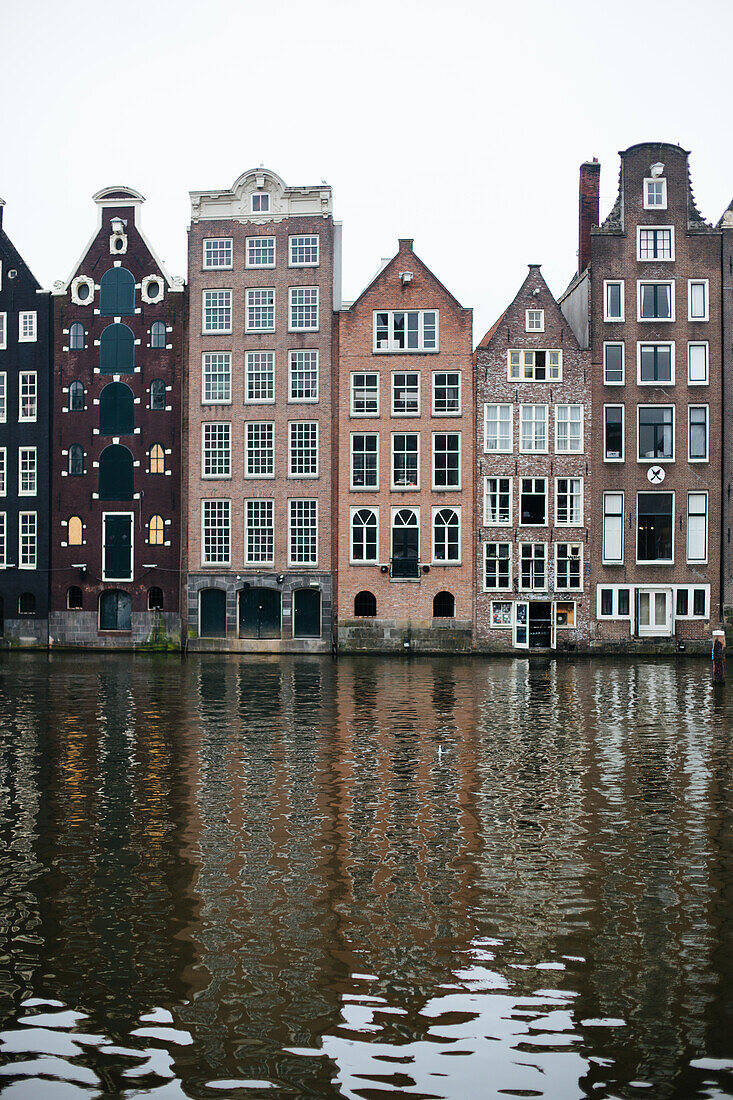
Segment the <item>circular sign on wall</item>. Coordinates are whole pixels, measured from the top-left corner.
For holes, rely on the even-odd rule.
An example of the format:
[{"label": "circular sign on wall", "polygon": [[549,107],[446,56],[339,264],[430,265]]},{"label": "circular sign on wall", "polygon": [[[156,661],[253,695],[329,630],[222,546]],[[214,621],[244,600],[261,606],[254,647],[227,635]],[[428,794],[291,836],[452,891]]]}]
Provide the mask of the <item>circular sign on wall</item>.
[{"label": "circular sign on wall", "polygon": [[649,467],[647,474],[648,481],[653,484],[661,484],[665,478],[665,472],[664,468],[658,465],[654,465]]}]

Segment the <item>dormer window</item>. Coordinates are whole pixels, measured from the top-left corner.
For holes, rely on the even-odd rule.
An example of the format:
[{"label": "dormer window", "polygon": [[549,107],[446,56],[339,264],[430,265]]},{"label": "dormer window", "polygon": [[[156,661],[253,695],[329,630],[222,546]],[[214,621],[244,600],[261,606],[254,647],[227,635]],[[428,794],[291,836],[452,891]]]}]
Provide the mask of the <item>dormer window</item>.
[{"label": "dormer window", "polygon": [[526,309],[526,332],[544,332],[544,310],[540,309]]},{"label": "dormer window", "polygon": [[251,199],[251,211],[254,213],[264,213],[270,211],[270,194],[266,192],[257,192],[252,194]]},{"label": "dormer window", "polygon": [[667,206],[667,181],[663,178],[655,177],[644,179],[644,209],[666,210]]}]

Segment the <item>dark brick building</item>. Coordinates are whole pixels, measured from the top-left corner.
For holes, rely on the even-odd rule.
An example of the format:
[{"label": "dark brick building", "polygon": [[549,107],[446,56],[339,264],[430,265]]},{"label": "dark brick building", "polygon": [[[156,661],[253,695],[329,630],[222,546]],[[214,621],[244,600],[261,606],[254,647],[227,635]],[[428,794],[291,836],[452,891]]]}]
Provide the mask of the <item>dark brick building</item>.
[{"label": "dark brick building", "polygon": [[478,532],[475,599],[475,645],[480,650],[571,649],[588,646],[590,610],[590,486],[588,454],[592,437],[589,356],[581,347],[542,277],[539,265],[532,265],[515,299],[482,340],[476,351],[476,412],[477,472],[475,511]]},{"label": "dark brick building", "polygon": [[48,513],[49,509],[50,358],[50,301],[3,229],[3,203],[0,199],[0,636],[7,645],[45,645],[47,640],[49,565]]},{"label": "dark brick building", "polygon": [[109,647],[178,644],[180,637],[181,392],[184,325],[184,280],[171,280],[138,227],[138,218],[143,196],[127,187],[110,187],[93,196],[98,208],[98,227],[68,281],[54,285],[53,404],[51,542],[53,563],[49,644]]},{"label": "dark brick building", "polygon": [[722,238],[722,256],[723,392],[723,408],[720,435],[723,443],[722,460],[722,525],[721,568],[723,616],[729,631],[733,626],[733,397],[733,202],[718,222]]},{"label": "dark brick building", "polygon": [[592,646],[706,648],[720,616],[720,526],[722,378],[721,311],[721,231],[706,223],[696,208],[689,176],[688,153],[677,145],[643,142],[622,152],[618,198],[611,212],[598,228],[599,165],[594,162],[581,166],[580,270],[561,302],[580,342],[589,341],[591,353],[593,424],[591,511],[594,519],[591,559],[593,594]]}]

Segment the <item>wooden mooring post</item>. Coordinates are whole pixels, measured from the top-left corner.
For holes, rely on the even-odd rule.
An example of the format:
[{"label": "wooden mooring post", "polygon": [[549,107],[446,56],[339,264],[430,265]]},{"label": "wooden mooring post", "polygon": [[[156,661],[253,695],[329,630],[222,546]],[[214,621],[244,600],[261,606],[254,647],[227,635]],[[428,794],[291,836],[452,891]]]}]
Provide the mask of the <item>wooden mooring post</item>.
[{"label": "wooden mooring post", "polygon": [[712,640],[713,682],[724,684],[726,679],[726,636],[723,630],[713,631]]}]

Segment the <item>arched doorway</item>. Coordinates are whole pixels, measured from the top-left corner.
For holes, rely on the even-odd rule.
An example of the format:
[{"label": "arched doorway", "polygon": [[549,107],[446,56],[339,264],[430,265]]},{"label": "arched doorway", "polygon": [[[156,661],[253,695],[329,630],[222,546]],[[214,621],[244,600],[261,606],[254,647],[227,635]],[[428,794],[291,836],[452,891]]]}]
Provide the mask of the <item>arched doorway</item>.
[{"label": "arched doorway", "polygon": [[104,449],[100,455],[98,484],[99,494],[99,499],[105,501],[110,500],[121,501],[133,499],[134,478],[133,465],[133,456],[127,447],[120,444],[112,444]]},{"label": "arched doorway", "polygon": [[199,636],[204,637],[226,637],[226,590],[215,588],[207,588],[200,591]]},{"label": "arched doorway", "polygon": [[99,603],[99,630],[131,631],[131,618],[132,602],[130,594],[117,590],[112,590],[101,593]]},{"label": "arched doorway", "polygon": [[321,594],[319,589],[313,588],[305,588],[294,591],[294,637],[321,637]]},{"label": "arched doorway", "polygon": [[263,587],[247,587],[239,591],[239,636],[243,638],[279,638],[281,634],[281,596],[279,590]]}]

